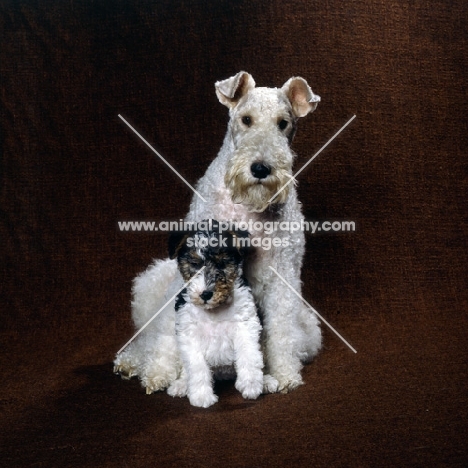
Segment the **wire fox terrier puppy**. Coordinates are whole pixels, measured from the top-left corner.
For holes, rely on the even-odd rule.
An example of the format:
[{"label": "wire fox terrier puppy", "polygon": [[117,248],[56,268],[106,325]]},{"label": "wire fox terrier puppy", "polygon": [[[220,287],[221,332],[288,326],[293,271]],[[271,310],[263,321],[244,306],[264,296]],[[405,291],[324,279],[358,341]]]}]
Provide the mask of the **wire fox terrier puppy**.
[{"label": "wire fox terrier puppy", "polygon": [[211,225],[205,229],[171,234],[169,254],[171,258],[177,258],[178,268],[185,282],[192,281],[177,297],[175,302],[176,320],[175,330],[182,366],[180,377],[169,386],[167,393],[172,396],[187,396],[192,405],[206,408],[217,402],[219,398],[213,393],[212,371],[217,378],[231,378],[236,376],[236,387],[246,399],[255,399],[263,392],[263,359],[260,347],[260,338],[261,326],[252,294],[243,275],[242,266],[246,248],[236,240],[249,236],[246,231],[236,231],[220,232],[218,222],[209,220],[201,223]]},{"label": "wire fox terrier puppy", "polygon": [[[294,183],[291,183],[294,154],[290,148],[298,119],[305,116],[316,108],[320,98],[314,94],[305,80],[299,77],[290,78],[281,88],[256,87],[252,76],[244,71],[215,84],[216,93],[221,103],[228,107],[230,119],[222,148],[196,186],[198,193],[194,195],[186,221],[193,222],[213,218],[224,221],[234,221],[247,227],[257,246],[245,262],[244,273],[249,283],[263,322],[262,345],[265,374],[272,376],[278,384],[269,386],[268,391],[288,392],[302,384],[301,371],[303,363],[310,361],[321,347],[321,332],[317,318],[270,267],[274,269],[297,293],[301,294],[301,269],[305,246],[305,233],[299,228],[304,220]],[[148,331],[116,358],[114,368],[125,376],[138,375],[149,393],[167,388],[181,374],[181,365],[175,333],[175,313],[173,304],[161,312]],[[175,259],[156,262],[134,280],[132,314],[136,328],[140,327],[157,312],[181,285],[182,280]],[[277,227],[274,232],[265,228],[266,224]]]}]

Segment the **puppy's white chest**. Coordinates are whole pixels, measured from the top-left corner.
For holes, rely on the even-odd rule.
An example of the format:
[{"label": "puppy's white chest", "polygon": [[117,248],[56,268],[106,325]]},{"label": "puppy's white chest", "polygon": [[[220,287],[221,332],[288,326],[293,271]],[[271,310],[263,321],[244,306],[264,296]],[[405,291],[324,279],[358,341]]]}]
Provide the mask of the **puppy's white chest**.
[{"label": "puppy's white chest", "polygon": [[210,366],[217,366],[232,365],[235,357],[234,348],[234,342],[239,322],[226,310],[222,312],[209,312],[199,308],[192,304],[188,304],[184,307],[183,314],[177,326],[179,333],[184,334],[184,341],[191,347],[198,348],[202,353],[205,359]]},{"label": "puppy's white chest", "polygon": [[216,320],[216,316],[214,320],[210,318],[198,322],[195,326],[197,328],[201,345],[205,356],[210,365],[229,365],[233,363],[234,359],[234,348],[233,344],[235,337],[237,326],[236,321],[222,320]]},{"label": "puppy's white chest", "polygon": [[213,366],[226,365],[231,365],[234,361],[233,333],[233,328],[235,324],[227,322],[213,322],[208,324],[206,322],[199,325],[202,343],[203,352],[208,363]]}]

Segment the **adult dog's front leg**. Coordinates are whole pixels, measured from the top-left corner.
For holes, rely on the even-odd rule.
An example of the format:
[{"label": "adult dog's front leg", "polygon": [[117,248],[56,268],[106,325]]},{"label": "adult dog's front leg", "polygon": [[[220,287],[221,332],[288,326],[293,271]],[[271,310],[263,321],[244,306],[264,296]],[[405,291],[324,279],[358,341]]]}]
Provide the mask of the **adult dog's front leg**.
[{"label": "adult dog's front leg", "polygon": [[278,391],[286,393],[303,384],[301,374],[302,364],[297,352],[298,333],[295,315],[302,305],[298,297],[278,278],[273,275],[263,302],[263,325],[264,329],[263,340],[264,357],[266,366],[266,371],[278,381]]}]

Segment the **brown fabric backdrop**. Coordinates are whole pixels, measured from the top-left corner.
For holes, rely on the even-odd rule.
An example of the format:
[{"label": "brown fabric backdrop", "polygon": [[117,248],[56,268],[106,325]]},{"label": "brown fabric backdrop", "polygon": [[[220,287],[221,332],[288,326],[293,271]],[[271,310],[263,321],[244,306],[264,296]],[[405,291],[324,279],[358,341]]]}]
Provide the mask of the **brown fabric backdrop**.
[{"label": "brown fabric backdrop", "polygon": [[[463,466],[467,461],[467,237],[466,233],[467,169],[467,3],[463,1],[312,0],[210,1],[30,1],[3,1],[0,6],[1,160],[1,367],[3,374],[0,417],[3,467],[288,466]],[[187,401],[160,394],[146,396],[137,381],[124,382],[112,374],[112,356],[132,335],[129,306],[131,281],[152,259],[165,256],[166,237],[160,234],[120,233],[117,221],[180,219],[187,210],[192,194],[118,118],[121,113],[194,184],[221,147],[228,111],[216,101],[213,83],[243,70],[250,71],[259,86],[280,86],[292,75],[302,75],[323,99],[316,112],[301,121],[294,144],[299,168],[354,113],[358,118],[299,176],[299,194],[308,220],[354,220],[358,229],[353,233],[309,235],[303,275],[305,296],[358,350],[356,356],[325,328],[324,350],[303,372],[306,384],[292,394],[265,396],[254,402],[244,401],[230,382],[217,386],[221,401],[209,410],[192,409]]]}]

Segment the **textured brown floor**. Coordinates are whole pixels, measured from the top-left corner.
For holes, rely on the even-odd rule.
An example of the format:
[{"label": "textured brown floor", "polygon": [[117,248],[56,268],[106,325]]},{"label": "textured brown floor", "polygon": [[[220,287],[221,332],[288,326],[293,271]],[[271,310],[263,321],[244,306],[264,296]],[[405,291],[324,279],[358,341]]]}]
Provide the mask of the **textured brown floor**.
[{"label": "textured brown floor", "polygon": [[[1,340],[0,367],[4,376],[0,392],[1,466],[10,467],[271,467],[467,466],[467,434],[467,142],[467,7],[464,1],[329,0],[325,1],[171,1],[151,1],[4,1],[0,6],[0,138]],[[358,118],[299,177],[299,191],[307,220],[355,220],[356,233],[309,235],[303,276],[305,297],[359,350],[356,356],[326,329],[324,350],[304,371],[305,385],[289,395],[271,395],[246,403],[229,382],[217,386],[221,402],[207,410],[193,409],[186,400],[173,399],[164,394],[146,396],[137,381],[123,382],[112,374],[112,356],[132,334],[129,312],[131,279],[155,257],[165,256],[165,235],[119,233],[116,221],[180,219],[186,212],[192,194],[116,117],[122,113],[193,183],[201,176],[221,144],[227,120],[227,110],[217,102],[212,84],[241,70],[249,71],[260,86],[281,86],[292,74],[305,77],[322,100],[316,112],[301,122],[294,144],[299,168],[354,113]]]}]

